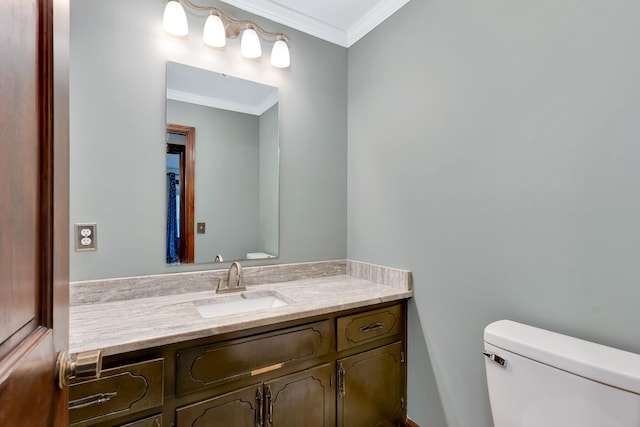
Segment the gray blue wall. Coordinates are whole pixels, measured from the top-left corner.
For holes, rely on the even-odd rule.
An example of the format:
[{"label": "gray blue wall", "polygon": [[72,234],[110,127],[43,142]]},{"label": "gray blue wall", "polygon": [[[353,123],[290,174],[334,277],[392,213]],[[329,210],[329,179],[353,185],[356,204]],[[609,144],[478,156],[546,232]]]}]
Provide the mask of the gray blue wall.
[{"label": "gray blue wall", "polygon": [[177,124],[194,127],[196,137],[195,150],[194,221],[206,223],[205,234],[195,234],[195,263],[210,262],[219,254],[226,260],[243,259],[247,252],[261,250],[259,243],[259,219],[260,117],[257,116],[177,101],[167,100],[167,123]]},{"label": "gray blue wall", "polygon": [[279,207],[278,201],[279,179],[279,170],[277,166],[279,162],[278,125],[278,105],[276,104],[260,116],[260,139],[259,198],[259,243],[257,247],[263,252],[273,255],[278,254],[279,232],[279,219],[278,215]]},{"label": "gray blue wall", "polygon": [[494,320],[508,318],[640,353],[640,223],[640,49],[639,2],[631,1],[568,0],[516,1],[414,0],[349,50],[349,161],[348,258],[412,269],[416,296],[410,306],[409,377],[409,414],[422,426],[478,427],[491,425],[481,349],[483,327]]},{"label": "gray blue wall", "polygon": [[[639,3],[632,1],[607,2],[583,0],[535,2],[414,0],[347,51],[314,38],[259,19],[268,29],[287,31],[291,39],[292,68],[277,71],[267,63],[241,60],[236,39],[223,52],[204,48],[199,41],[201,28],[190,15],[192,32],[187,42],[166,37],[161,30],[162,2],[71,0],[71,222],[98,222],[98,252],[71,253],[71,279],[76,280],[176,271],[164,267],[164,215],[156,208],[164,203],[164,152],[156,147],[164,138],[164,65],[168,59],[280,87],[281,126],[280,259],[273,262],[350,258],[413,270],[415,297],[410,304],[409,357],[409,415],[423,426],[491,426],[481,350],[483,326],[496,319],[509,318],[640,353],[639,311],[640,189],[640,120],[640,50]],[[247,15],[228,6],[219,5],[240,18]],[[133,163],[121,164],[125,154]]]},{"label": "gray blue wall", "polygon": [[225,73],[279,88],[281,168],[280,207],[280,258],[268,262],[279,263],[346,258],[347,180],[347,50],[215,1],[210,2],[239,18],[252,18],[270,31],[283,31],[290,37],[291,67],[285,70],[274,69],[269,62],[271,43],[263,45],[264,57],[258,61],[241,59],[238,39],[230,40],[225,49],[213,49],[203,46],[201,36],[206,16],[189,15],[190,33],[187,41],[166,36],[162,29],[162,16],[165,3],[157,0],[115,1],[71,0],[70,103],[71,185],[70,222],[96,222],[98,226],[98,250],[94,252],[71,253],[71,281],[181,271],[191,267],[166,267],[164,262],[165,218],[164,150],[165,116],[165,62],[173,61]]}]

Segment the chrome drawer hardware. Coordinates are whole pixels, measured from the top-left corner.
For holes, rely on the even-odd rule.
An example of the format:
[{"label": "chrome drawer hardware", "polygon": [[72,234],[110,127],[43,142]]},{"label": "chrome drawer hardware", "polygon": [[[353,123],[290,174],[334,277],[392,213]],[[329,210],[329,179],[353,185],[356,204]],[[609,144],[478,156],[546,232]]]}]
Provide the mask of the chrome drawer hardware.
[{"label": "chrome drawer hardware", "polygon": [[117,396],[117,392],[111,392],[109,393],[101,393],[79,399],[69,402],[69,410],[79,409],[95,405],[99,405],[107,402]]},{"label": "chrome drawer hardware", "polygon": [[385,327],[384,323],[380,322],[375,323],[371,324],[362,327],[361,326],[360,331],[365,332],[369,332],[375,330],[380,329]]},{"label": "chrome drawer hardware", "polygon": [[503,358],[494,353],[490,353],[485,351],[483,351],[483,354],[488,358],[498,364],[502,366],[505,366],[506,362],[507,361]]}]

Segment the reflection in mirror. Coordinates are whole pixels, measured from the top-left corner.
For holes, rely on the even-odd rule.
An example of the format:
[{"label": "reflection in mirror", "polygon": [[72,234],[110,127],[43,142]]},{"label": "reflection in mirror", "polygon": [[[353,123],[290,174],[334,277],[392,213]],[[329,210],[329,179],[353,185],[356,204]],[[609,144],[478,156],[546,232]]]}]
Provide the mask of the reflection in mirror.
[{"label": "reflection in mirror", "polygon": [[166,183],[167,193],[166,262],[170,265],[213,262],[217,258],[225,261],[272,258],[278,256],[279,156],[278,129],[278,88],[172,62],[167,62],[167,92]]},{"label": "reflection in mirror", "polygon": [[194,263],[194,237],[193,233],[194,209],[195,136],[195,127],[167,124],[166,133],[167,144],[166,142],[167,198],[168,202],[167,209],[167,231],[166,238],[167,264]]}]

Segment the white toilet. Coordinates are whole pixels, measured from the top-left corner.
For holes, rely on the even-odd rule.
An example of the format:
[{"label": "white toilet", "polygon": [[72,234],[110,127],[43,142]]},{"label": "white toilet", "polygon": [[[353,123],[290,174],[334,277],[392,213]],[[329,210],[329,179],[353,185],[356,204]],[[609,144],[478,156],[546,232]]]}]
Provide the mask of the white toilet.
[{"label": "white toilet", "polygon": [[[501,320],[488,325],[484,332],[485,363],[492,414],[495,427],[640,427],[640,355],[612,348],[507,320]],[[632,328],[632,334],[638,332]]]}]

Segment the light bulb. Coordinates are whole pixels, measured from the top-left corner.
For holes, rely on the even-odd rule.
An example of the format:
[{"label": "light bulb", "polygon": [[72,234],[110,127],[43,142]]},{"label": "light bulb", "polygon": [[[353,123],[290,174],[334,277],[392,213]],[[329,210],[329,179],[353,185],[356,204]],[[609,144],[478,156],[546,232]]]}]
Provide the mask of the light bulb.
[{"label": "light bulb", "polygon": [[286,42],[280,37],[274,44],[271,55],[271,63],[274,67],[281,68],[286,68],[290,66],[290,55],[288,46]]},{"label": "light bulb", "polygon": [[203,40],[206,45],[214,47],[224,47],[226,43],[226,36],[224,24],[219,16],[215,14],[210,14],[206,21],[203,32]]},{"label": "light bulb", "polygon": [[186,36],[188,33],[188,25],[185,12],[181,4],[175,0],[170,0],[166,5],[163,18],[163,26],[165,31],[170,34],[176,36]]},{"label": "light bulb", "polygon": [[248,27],[248,28],[244,30],[241,41],[241,53],[243,57],[252,59],[260,57],[262,53],[261,51],[261,47],[259,38],[256,32],[252,27]]}]

